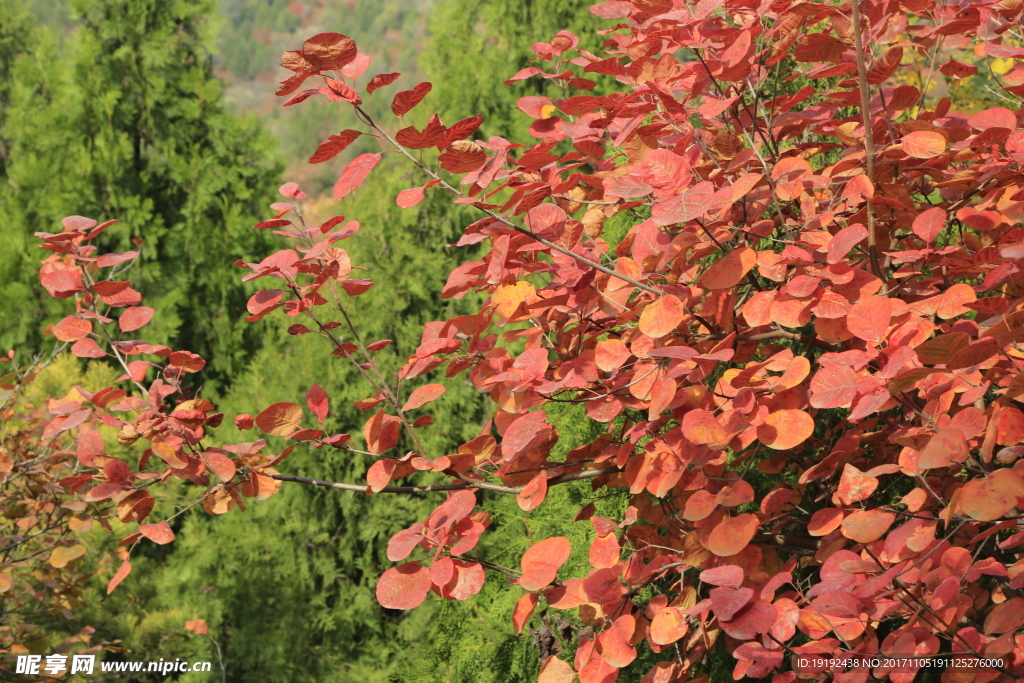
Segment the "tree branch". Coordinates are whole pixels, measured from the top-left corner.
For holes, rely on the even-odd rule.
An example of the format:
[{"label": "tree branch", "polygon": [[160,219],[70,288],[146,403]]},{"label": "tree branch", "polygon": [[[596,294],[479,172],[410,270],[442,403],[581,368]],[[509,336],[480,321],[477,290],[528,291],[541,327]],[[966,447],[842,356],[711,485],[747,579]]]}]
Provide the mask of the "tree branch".
[{"label": "tree branch", "polygon": [[[526,486],[513,487],[483,482],[460,482],[454,483],[418,486],[391,486],[385,487],[378,493],[423,493],[439,491],[450,491],[468,489],[480,489],[506,493],[519,494]],[[369,492],[369,486],[365,485],[342,483],[287,475],[273,474],[266,474],[265,476],[281,481],[306,484],[311,486],[363,492]],[[548,486],[575,481],[584,480],[618,472],[622,470],[614,465],[556,476],[548,480]]]}]

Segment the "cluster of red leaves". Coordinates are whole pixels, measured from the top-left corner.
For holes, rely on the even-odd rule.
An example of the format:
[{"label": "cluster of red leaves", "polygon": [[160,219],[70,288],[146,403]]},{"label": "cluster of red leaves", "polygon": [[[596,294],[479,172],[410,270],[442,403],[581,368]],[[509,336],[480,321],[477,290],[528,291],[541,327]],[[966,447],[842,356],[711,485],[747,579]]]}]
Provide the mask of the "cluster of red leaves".
[{"label": "cluster of red leaves", "polygon": [[[83,582],[91,575],[90,569],[80,567],[76,560],[86,554],[86,548],[75,535],[89,530],[95,521],[110,528],[104,515],[94,515],[85,502],[68,499],[54,482],[68,472],[75,454],[52,447],[52,434],[45,440],[43,434],[48,424],[65,411],[67,399],[54,398],[35,406],[24,396],[47,361],[14,368],[0,377],[0,482],[4,490],[0,502],[0,594],[3,598],[5,616],[0,625],[0,653],[14,655],[36,651],[38,642],[44,642],[48,634],[36,624],[43,614],[68,616],[84,602]],[[62,653],[90,654],[119,649],[106,642],[92,643],[94,629],[85,626],[78,634],[53,647]],[[13,675],[9,657],[0,670]],[[4,361],[14,361],[12,352]]]},{"label": "cluster of red leaves", "polygon": [[[996,107],[969,116],[897,79],[903,69],[921,66],[956,79],[971,73],[950,51],[972,49],[978,58],[1024,59],[1012,40],[1023,7],[1018,0],[984,0],[966,7],[915,1],[831,5],[803,2],[612,0],[590,8],[599,17],[624,20],[604,33],[604,57],[582,50],[568,31],[533,47],[547,69],[528,67],[511,78],[553,80],[566,96],[521,98],[534,145],[471,139],[483,121],[477,115],[447,127],[437,115],[392,134],[363,110],[355,83],[371,62],[346,35],[320,33],[281,61],[292,73],[278,93],[289,96],[311,77],[325,85],[293,95],[286,106],[319,94],[352,107],[364,131],[346,129],[320,146],[310,162],[329,160],[365,132],[408,158],[429,180],[398,195],[398,205],[412,208],[432,187],[484,212],[458,243],[490,248],[452,272],[440,296],[486,295],[478,313],[429,323],[398,379],[413,380],[437,369],[467,379],[496,406],[481,435],[440,455],[425,452],[416,433],[433,420],[411,414],[443,396],[443,385],[427,383],[404,400],[374,360],[390,340],[363,341],[343,302],[370,289],[338,244],[360,228],[341,216],[307,227],[297,185],[285,185],[274,217],[259,224],[295,244],[247,267],[245,279],[278,278],[284,286],[255,293],[247,304],[252,322],[279,308],[294,319],[291,334],[317,333],[360,371],[375,393],[355,406],[372,413],[362,429],[365,451],[376,456],[364,485],[303,480],[272,469],[291,451],[261,457],[263,442],[204,447],[204,428],[220,421],[210,402],[185,395],[180,379],[204,363],[192,353],[110,337],[113,309],[122,332],[143,326],[151,314],[127,282],[96,277],[134,254],[93,255],[86,243],[104,227],[76,217],[44,241],[56,254],[40,271],[44,286],[56,298],[76,297],[77,313],[53,329],[80,357],[114,357],[137,384],[154,364],[160,374],[137,398],[111,386],[88,396],[46,426],[50,438],[72,433],[87,443],[89,420],[119,427],[121,443],[148,442],[136,468],[87,448],[64,486],[91,501],[116,500],[123,520],[141,522],[151,508],[138,481],[175,476],[203,487],[202,504],[213,515],[274,492],[281,479],[379,493],[448,491],[434,513],[393,537],[376,595],[385,608],[413,609],[431,592],[462,601],[481,590],[485,567],[510,575],[523,592],[512,618],[522,630],[539,606],[574,611],[585,624],[571,664],[552,656],[543,663],[541,682],[611,683],[645,646],[665,659],[644,674],[643,683],[689,680],[721,641],[736,661],[733,676],[824,679],[858,683],[872,677],[910,683],[924,660],[895,668],[862,664],[871,656],[922,657],[951,652],[1002,664],[952,667],[943,680],[967,683],[1008,682],[1024,675],[1024,532],[1018,527],[1024,505],[1024,352],[1017,343],[1024,335],[1024,110]],[[564,536],[540,540],[525,553],[518,571],[467,555],[490,523],[471,490],[511,493],[525,512],[541,509],[550,486],[580,480],[630,497],[622,520],[599,518],[590,504],[565,525],[589,522],[594,531],[585,577],[558,576],[573,550]],[[350,436],[302,427],[301,406],[283,402],[235,420],[239,428],[345,449]],[[554,403],[581,404],[587,418],[606,427],[599,437],[552,458],[559,435],[544,409]],[[333,190],[337,200],[356,190],[382,157],[368,152],[346,166]],[[782,63],[808,79],[837,86],[777,95]],[[423,82],[394,96],[391,109],[400,118],[424,102],[432,87]],[[622,239],[603,239],[605,221],[623,211],[637,217]],[[445,473],[452,483],[424,486],[394,484],[420,471]],[[1007,98],[1024,96],[1024,66],[1017,64],[1001,86]],[[171,539],[167,522],[145,525],[125,541]],[[306,405],[322,424],[328,411],[324,390],[312,387]],[[611,78],[622,87],[599,97],[589,76]],[[365,96],[396,81],[397,73],[371,77]],[[147,353],[163,363],[126,360]],[[131,423],[110,412],[133,411]]]},{"label": "cluster of red leaves", "polygon": [[[478,116],[447,128],[435,113],[424,127],[389,133],[363,111],[354,86],[336,87],[337,69],[310,69],[328,85],[302,93],[349,101],[367,130],[423,170],[430,182],[399,194],[399,206],[413,206],[434,186],[487,213],[467,229],[458,246],[489,243],[489,251],[452,271],[442,297],[484,292],[487,300],[478,313],[430,323],[399,377],[406,381],[440,368],[450,378],[463,372],[497,407],[482,436],[436,459],[422,453],[405,413],[422,402],[401,405],[383,382],[367,405],[385,404],[363,428],[368,451],[385,454],[408,428],[413,452],[376,461],[366,477],[372,491],[401,491],[391,483],[422,469],[452,475],[448,489],[483,488],[514,493],[525,512],[541,507],[550,485],[581,479],[633,496],[623,520],[598,519],[589,505],[574,519],[594,526],[587,577],[558,580],[572,548],[562,536],[540,541],[525,554],[515,580],[525,592],[512,619],[518,632],[538,605],[574,611],[597,632],[578,643],[574,664],[546,661],[540,679],[607,683],[635,659],[640,642],[668,656],[643,681],[684,680],[722,636],[737,662],[734,677],[775,675],[776,683],[828,674],[848,683],[874,676],[910,683],[922,661],[902,669],[800,666],[800,654],[923,656],[952,652],[1003,660],[1002,667],[950,669],[948,681],[1008,681],[1024,672],[1024,564],[1018,519],[1024,507],[1024,414],[1016,403],[1024,391],[1024,291],[1020,265],[1024,255],[1024,111],[998,107],[966,116],[944,99],[928,110],[922,90],[895,80],[907,58],[962,78],[950,51],[970,48],[981,58],[1024,59],[1007,32],[1020,21],[1021,2],[987,1],[965,8],[918,2],[834,6],[793,1],[684,4],[664,0],[602,1],[592,13],[625,21],[605,33],[605,56],[584,51],[567,31],[533,47],[552,72],[529,66],[508,81],[544,77],[562,87],[564,98],[523,97],[518,108],[532,118],[533,145],[467,139],[481,123]],[[408,610],[430,592],[460,600],[480,589],[479,566],[459,559],[487,524],[472,515],[472,497],[458,490],[429,517],[392,538],[388,557],[405,563],[384,573],[376,591],[383,606]],[[551,402],[579,403],[606,433],[555,462],[550,455],[559,435],[543,408]],[[783,59],[809,80],[838,78],[836,89],[774,96]],[[344,170],[333,195],[339,200],[355,189],[381,157],[364,153]],[[626,210],[639,217],[613,249],[601,236],[606,219]],[[421,84],[394,97],[393,112],[400,117],[422,101],[431,86]],[[307,290],[295,286],[289,314],[315,305],[324,270]],[[1004,87],[1008,102],[1022,95],[1024,67],[1016,66]],[[589,74],[612,77],[620,91],[595,97]],[[348,46],[347,37],[323,33],[308,44]],[[436,169],[407,150],[437,149]],[[387,73],[372,79],[366,95],[396,78]],[[346,130],[325,144],[337,147],[358,132]],[[461,174],[461,192],[438,173]],[[406,561],[417,546],[433,555]],[[651,585],[654,598],[636,598]]]}]

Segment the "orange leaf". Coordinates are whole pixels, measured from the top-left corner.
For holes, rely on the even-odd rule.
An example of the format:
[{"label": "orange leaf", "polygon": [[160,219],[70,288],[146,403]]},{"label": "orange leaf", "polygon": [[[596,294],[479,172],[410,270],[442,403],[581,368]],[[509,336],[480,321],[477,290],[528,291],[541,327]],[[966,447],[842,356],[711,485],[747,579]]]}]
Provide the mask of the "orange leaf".
[{"label": "orange leaf", "polygon": [[589,553],[589,563],[595,568],[611,568],[615,566],[619,560],[620,554],[620,547],[619,540],[613,532],[605,535],[596,537],[591,546]]},{"label": "orange leaf", "polygon": [[573,683],[576,677],[572,668],[569,664],[555,656],[550,656],[541,667],[537,683]]},{"label": "orange leaf", "polygon": [[618,339],[609,339],[598,342],[595,348],[595,363],[599,369],[605,372],[611,372],[620,368],[626,361],[630,357],[631,353],[625,343]]},{"label": "orange leaf", "polygon": [[706,548],[715,555],[722,557],[734,555],[742,551],[751,541],[756,533],[759,526],[759,521],[756,515],[748,513],[723,519],[711,532],[706,543]]},{"label": "orange leaf", "polygon": [[946,427],[935,434],[920,453],[918,457],[917,466],[919,470],[932,469],[946,467],[965,461],[969,455],[969,451],[963,431],[955,427]]},{"label": "orange leaf", "polygon": [[688,623],[676,607],[667,607],[656,614],[650,625],[650,640],[657,645],[670,645],[684,636],[688,631]]},{"label": "orange leaf", "polygon": [[519,585],[529,591],[537,590],[548,585],[556,578],[558,569],[568,558],[571,551],[570,542],[564,537],[554,537],[540,541],[530,547],[524,554],[521,561],[523,574],[519,579]]},{"label": "orange leaf", "polygon": [[538,507],[544,500],[546,496],[548,488],[547,483],[547,472],[541,471],[531,479],[529,483],[517,495],[517,503],[523,511],[530,511]]},{"label": "orange leaf", "polygon": [[513,610],[512,621],[515,635],[518,635],[522,630],[526,622],[533,613],[538,603],[540,597],[538,593],[525,593],[517,602]]},{"label": "orange leaf", "polygon": [[682,321],[686,314],[683,304],[675,295],[667,294],[656,300],[645,308],[639,319],[639,328],[642,333],[651,338],[661,338],[672,332]]},{"label": "orange leaf", "polygon": [[190,620],[185,622],[185,629],[198,635],[204,635],[208,633],[208,625],[205,619],[198,619],[196,620]]},{"label": "orange leaf", "polygon": [[757,428],[757,437],[765,446],[777,450],[786,450],[794,448],[802,443],[812,435],[814,430],[814,420],[809,414],[802,410],[796,409],[783,409],[770,414],[765,418],[765,422]]},{"label": "orange leaf", "polygon": [[398,466],[398,464],[395,460],[387,459],[375,461],[368,470],[366,478],[371,490],[376,493],[381,491],[390,483],[392,475]]},{"label": "orange leaf", "polygon": [[160,545],[164,545],[173,541],[175,536],[168,522],[165,520],[154,524],[144,525],[140,525],[139,532],[148,539]]},{"label": "orange leaf", "polygon": [[811,536],[824,536],[830,533],[839,527],[843,520],[844,514],[842,510],[837,508],[827,508],[816,511],[812,515],[807,526],[808,532]]},{"label": "orange leaf", "polygon": [[966,483],[961,489],[960,506],[964,513],[975,519],[982,521],[994,521],[1008,514],[1015,508],[1018,498],[1024,497],[1024,479],[1012,469],[1000,469],[983,477],[974,479]]},{"label": "orange leaf", "polygon": [[859,510],[847,516],[840,525],[844,536],[856,542],[865,544],[880,539],[890,527],[895,519],[895,514],[877,509],[873,510]]},{"label": "orange leaf", "polygon": [[700,277],[699,284],[708,290],[726,289],[734,287],[757,265],[757,253],[749,247],[741,247],[730,252],[722,258],[714,262]]},{"label": "orange leaf", "polygon": [[847,328],[854,336],[874,344],[880,343],[884,338],[889,326],[892,314],[892,302],[885,296],[869,296],[861,299],[853,307],[847,316]]},{"label": "orange leaf", "polygon": [[131,571],[132,567],[128,559],[125,559],[115,574],[108,583],[106,592],[109,596],[116,588],[128,575]]},{"label": "orange leaf", "polygon": [[53,333],[56,338],[61,341],[68,342],[76,341],[86,337],[93,330],[89,321],[67,316],[53,327]]},{"label": "orange leaf", "polygon": [[943,153],[946,147],[946,140],[938,131],[914,131],[904,136],[901,141],[901,149],[911,157],[922,159],[931,159]]},{"label": "orange leaf", "polygon": [[698,409],[689,411],[684,415],[682,423],[683,434],[692,444],[720,444],[727,436],[724,428],[710,411]]},{"label": "orange leaf", "polygon": [[844,505],[849,505],[867,499],[875,490],[879,483],[877,478],[867,475],[848,462],[844,468],[837,491],[838,502]]},{"label": "orange leaf", "polygon": [[446,391],[446,386],[439,384],[427,384],[414,390],[405,404],[402,409],[403,412],[419,408],[435,400],[443,395]]},{"label": "orange leaf", "polygon": [[255,419],[256,425],[266,433],[276,436],[287,436],[299,429],[302,417],[302,408],[294,403],[280,402],[271,405],[259,413]]},{"label": "orange leaf", "polygon": [[381,409],[364,424],[363,433],[368,450],[374,453],[381,453],[395,446],[398,441],[401,423],[397,417],[386,414]]}]

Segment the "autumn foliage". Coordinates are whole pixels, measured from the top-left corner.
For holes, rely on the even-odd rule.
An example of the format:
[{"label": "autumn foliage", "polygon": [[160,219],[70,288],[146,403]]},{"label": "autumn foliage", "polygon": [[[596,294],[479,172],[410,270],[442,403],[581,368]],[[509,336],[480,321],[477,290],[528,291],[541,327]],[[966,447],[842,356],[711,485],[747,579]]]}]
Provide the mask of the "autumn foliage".
[{"label": "autumn foliage", "polygon": [[[71,216],[58,234],[40,234],[49,255],[39,273],[47,292],[76,306],[52,331],[81,358],[108,358],[124,367],[118,384],[64,398],[36,435],[68,500],[113,505],[120,520],[140,525],[121,545],[172,542],[168,520],[152,520],[149,485],[180,478],[207,512],[216,516],[273,495],[286,481],[390,495],[425,493],[443,498],[432,513],[391,538],[376,597],[388,609],[414,609],[431,594],[464,601],[494,579],[521,593],[510,626],[520,632],[538,609],[566,610],[588,625],[570,662],[552,656],[542,663],[541,682],[609,683],[647,648],[663,660],[642,675],[645,683],[697,679],[708,651],[722,647],[735,659],[734,677],[912,682],[931,654],[962,654],[942,675],[947,683],[1009,682],[1024,677],[1024,348],[1024,108],[1024,61],[994,85],[1007,105],[967,114],[930,92],[934,78],[965,78],[988,59],[1023,60],[1020,0],[942,6],[927,0],[851,3],[611,1],[592,6],[591,13],[620,23],[603,32],[605,54],[591,54],[567,31],[534,46],[538,61],[509,78],[552,80],[563,97],[523,96],[532,145],[478,135],[487,125],[478,115],[447,125],[434,114],[420,128],[402,119],[429,100],[430,82],[391,95],[396,121],[374,121],[361,106],[363,97],[383,97],[399,74],[377,74],[361,92],[354,86],[371,61],[343,34],[323,33],[283,56],[285,107],[313,98],[340,106],[345,128],[321,144],[309,162],[330,160],[363,134],[378,137],[382,152],[361,154],[347,165],[332,192],[338,201],[355,191],[387,152],[401,154],[422,173],[422,184],[397,194],[398,205],[412,208],[433,191],[482,211],[457,245],[480,257],[454,269],[439,296],[481,302],[475,313],[430,323],[396,379],[380,371],[374,357],[390,340],[362,339],[345,302],[380,284],[361,277],[342,245],[360,226],[344,217],[307,224],[299,186],[289,182],[261,228],[280,234],[287,247],[241,267],[264,287],[248,301],[250,323],[281,309],[294,335],[320,334],[327,353],[360,369],[371,396],[356,405],[369,416],[358,435],[326,433],[329,396],[316,385],[300,403],[278,403],[236,419],[236,426],[311,446],[366,450],[377,458],[362,482],[321,482],[286,474],[293,447],[268,455],[266,440],[213,444],[205,433],[223,419],[211,402],[190,392],[188,379],[205,365],[196,354],[131,339],[154,315],[121,275],[136,253],[100,254],[92,243],[108,224]],[[563,524],[592,524],[594,536],[583,575],[566,565],[574,548],[564,536],[535,540],[516,568],[493,565],[472,552],[492,520],[477,505],[476,489],[515,496],[522,511],[541,516],[550,487],[577,481],[630,498],[621,520],[597,517],[591,504]],[[445,398],[439,376],[464,378],[493,401],[493,415],[476,439],[428,454],[416,434],[431,427],[429,405]],[[558,404],[580,404],[601,435],[554,459],[559,434],[545,410]],[[99,424],[117,428],[119,442],[139,450],[135,463],[105,456]],[[884,657],[919,658],[900,666],[862,664]],[[607,227],[616,214],[633,217],[622,235]],[[418,484],[417,473],[442,473],[447,484]],[[125,558],[107,588],[112,591],[132,568]],[[8,478],[26,467],[25,455],[5,465]]]}]

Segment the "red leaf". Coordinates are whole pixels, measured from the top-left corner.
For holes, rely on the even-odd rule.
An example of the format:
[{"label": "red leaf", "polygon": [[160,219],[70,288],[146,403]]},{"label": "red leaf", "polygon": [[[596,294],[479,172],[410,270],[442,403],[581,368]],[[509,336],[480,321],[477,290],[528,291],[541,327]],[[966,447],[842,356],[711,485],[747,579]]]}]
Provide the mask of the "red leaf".
[{"label": "red leaf", "polygon": [[54,336],[60,341],[71,342],[85,338],[92,330],[92,324],[87,320],[71,317],[67,317],[62,320],[53,327]]},{"label": "red leaf", "polygon": [[380,410],[364,424],[363,434],[366,441],[367,449],[373,453],[381,453],[397,445],[401,423],[397,417],[384,414],[383,410]]},{"label": "red leaf", "polygon": [[174,533],[166,520],[154,524],[144,525],[140,525],[139,530],[144,536],[155,543],[162,545],[168,544],[174,540]]},{"label": "red leaf", "polygon": [[370,94],[376,90],[393,82],[402,74],[395,72],[375,75],[367,85],[366,90],[367,94]]},{"label": "red leaf", "polygon": [[747,513],[734,517],[725,518],[711,531],[706,544],[707,549],[716,555],[724,557],[734,555],[742,551],[750,542],[756,533],[760,523],[756,515]]},{"label": "red leaf", "polygon": [[1014,597],[994,607],[985,619],[983,631],[987,634],[999,634],[1013,632],[1019,629],[1024,623],[1024,598]]},{"label": "red leaf", "polygon": [[264,221],[252,227],[258,230],[269,229],[273,229],[285,227],[292,225],[292,221],[285,219],[273,219]]},{"label": "red leaf", "polygon": [[438,157],[438,162],[443,169],[453,173],[466,173],[480,169],[487,161],[486,153],[478,144],[468,140],[460,140],[452,143],[449,148]]},{"label": "red leaf", "polygon": [[358,187],[365,179],[369,173],[381,160],[381,153],[365,153],[358,156],[349,163],[334,186],[332,195],[334,199],[341,200]]},{"label": "red leaf", "polygon": [[523,574],[519,579],[519,585],[529,591],[538,590],[550,584],[556,578],[558,570],[569,557],[571,550],[571,546],[567,538],[561,537],[553,537],[534,544],[524,553],[521,563]]},{"label": "red leaf", "polygon": [[86,358],[100,358],[107,355],[91,338],[83,338],[74,343],[69,350],[76,356]]},{"label": "red leaf", "polygon": [[122,313],[118,320],[118,325],[122,331],[134,331],[146,325],[152,318],[154,314],[154,309],[144,306],[133,306],[125,309]]},{"label": "red leaf", "polygon": [[946,211],[938,207],[932,207],[925,210],[914,219],[912,226],[912,231],[927,244],[933,243],[944,228],[947,216]]},{"label": "red leaf", "polygon": [[206,361],[196,354],[186,351],[178,351],[171,354],[169,358],[170,365],[178,367],[184,372],[193,373],[198,372],[205,367]]},{"label": "red leaf", "polygon": [[425,196],[425,189],[422,187],[417,187],[400,191],[396,198],[397,205],[402,208],[410,208],[421,202]]},{"label": "red leaf", "polygon": [[883,82],[893,75],[899,67],[903,56],[903,51],[902,47],[894,47],[889,49],[886,53],[873,62],[867,72],[867,82],[872,85],[877,85]]},{"label": "red leaf", "polygon": [[387,556],[390,561],[401,561],[407,558],[412,551],[424,538],[422,532],[424,525],[421,523],[417,523],[406,529],[401,531],[394,535],[389,541],[387,548]]},{"label": "red leaf", "polygon": [[300,428],[302,416],[302,410],[300,406],[287,402],[280,402],[271,405],[259,413],[255,419],[256,425],[266,433],[277,436],[288,436]]},{"label": "red leaf", "polygon": [[329,408],[328,397],[324,389],[319,384],[315,384],[310,387],[307,393],[306,399],[308,408],[312,411],[317,418],[317,423],[322,425],[327,416]]},{"label": "red leaf", "polygon": [[853,369],[845,365],[825,365],[815,374],[810,383],[810,393],[809,402],[812,407],[822,409],[839,408],[850,404],[856,396],[858,380],[856,374]]},{"label": "red leaf", "polygon": [[530,511],[538,507],[545,499],[547,492],[547,472],[541,471],[531,479],[529,483],[517,495],[517,503],[523,511]]},{"label": "red leaf", "polygon": [[376,588],[376,596],[379,602],[384,608],[407,610],[415,608],[424,601],[431,586],[430,574],[429,569],[411,561],[385,571],[378,581]]},{"label": "red leaf", "polygon": [[444,139],[438,148],[444,149],[448,147],[456,141],[467,139],[478,130],[483,121],[483,115],[476,115],[471,117],[461,120],[453,125],[445,131]]},{"label": "red leaf", "polygon": [[354,142],[362,133],[358,131],[350,129],[342,130],[339,134],[329,136],[327,141],[319,145],[309,160],[309,163],[315,164],[324,162],[334,157]]},{"label": "red leaf", "polygon": [[837,232],[829,242],[828,246],[827,263],[832,264],[840,263],[853,247],[865,239],[868,235],[867,228],[862,224],[857,224],[846,227]]},{"label": "red leaf", "polygon": [[727,587],[719,587],[710,590],[709,594],[712,605],[712,609],[717,617],[723,621],[731,620],[738,612],[750,602],[754,594],[753,588],[741,588],[735,589]]},{"label": "red leaf", "polygon": [[453,564],[454,576],[447,584],[439,588],[439,593],[443,598],[451,600],[465,600],[474,595],[479,593],[483,586],[485,579],[485,575],[482,567],[479,563],[454,560]]},{"label": "red leaf", "polygon": [[721,628],[731,637],[742,640],[748,640],[756,638],[758,634],[767,634],[779,616],[773,604],[760,600],[752,603],[739,612],[730,620],[720,622]]},{"label": "red leaf", "polygon": [[[223,482],[229,481],[235,476],[237,469],[233,461],[224,455],[212,450],[204,452],[203,457],[208,468]],[[247,416],[238,416],[235,421],[237,426],[240,419]]]},{"label": "red leaf", "polygon": [[741,567],[734,565],[725,565],[718,567],[705,570],[700,573],[699,578],[701,582],[717,586],[722,586],[737,589],[741,587],[744,577],[744,573]]},{"label": "red leaf", "polygon": [[106,592],[109,596],[117,587],[128,575],[131,571],[132,567],[128,559],[125,559],[117,571],[108,583]]},{"label": "red leaf", "polygon": [[337,33],[320,33],[306,40],[302,49],[302,56],[307,60],[319,71],[340,70],[356,58],[357,50],[355,42],[347,36]]},{"label": "red leaf", "polygon": [[854,336],[874,344],[879,344],[884,339],[889,326],[892,314],[892,302],[885,296],[869,296],[861,299],[853,307],[847,316],[846,323],[848,329]]},{"label": "red leaf", "polygon": [[341,70],[344,77],[354,80],[360,77],[365,71],[371,63],[371,59],[368,55],[361,53],[357,53],[356,58]]},{"label": "red leaf", "polygon": [[600,634],[597,639],[596,650],[607,664],[620,669],[626,667],[635,660],[637,654],[636,649],[628,643],[632,638],[636,628],[636,619],[630,614],[624,614],[615,619],[611,627]]},{"label": "red leaf", "polygon": [[371,490],[376,493],[381,491],[390,484],[391,478],[398,465],[395,460],[388,459],[384,460],[378,460],[371,465],[367,472],[366,478]]},{"label": "red leaf", "polygon": [[402,409],[403,412],[419,408],[441,397],[446,391],[446,386],[439,384],[429,384],[417,388],[412,393]]},{"label": "red leaf", "polygon": [[592,543],[589,553],[589,561],[592,566],[597,569],[614,567],[619,561],[621,550],[618,538],[614,533],[608,533],[603,535],[599,535]]},{"label": "red leaf", "polygon": [[521,632],[526,622],[533,613],[538,603],[540,597],[538,593],[525,593],[517,602],[513,611],[512,620],[515,635],[517,635]]},{"label": "red leaf", "polygon": [[392,103],[391,107],[394,114],[400,117],[412,109],[421,102],[432,89],[432,85],[428,82],[421,82],[412,89],[397,93]]}]

